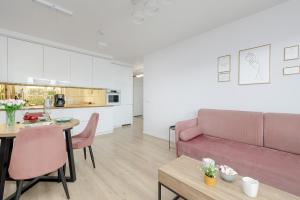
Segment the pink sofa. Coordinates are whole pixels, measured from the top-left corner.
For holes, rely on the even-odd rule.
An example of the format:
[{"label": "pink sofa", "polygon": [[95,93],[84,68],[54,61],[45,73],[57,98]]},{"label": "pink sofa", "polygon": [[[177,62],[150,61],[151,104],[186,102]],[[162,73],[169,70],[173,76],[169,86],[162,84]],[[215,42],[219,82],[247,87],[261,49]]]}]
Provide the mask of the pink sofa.
[{"label": "pink sofa", "polygon": [[237,170],[240,175],[253,177],[262,182],[294,194],[300,196],[300,115],[292,114],[265,113],[237,111],[221,110],[201,109],[196,119],[178,122],[176,125],[176,138],[177,156],[186,155],[194,158],[200,160],[204,157],[210,157],[220,164],[226,164]]}]

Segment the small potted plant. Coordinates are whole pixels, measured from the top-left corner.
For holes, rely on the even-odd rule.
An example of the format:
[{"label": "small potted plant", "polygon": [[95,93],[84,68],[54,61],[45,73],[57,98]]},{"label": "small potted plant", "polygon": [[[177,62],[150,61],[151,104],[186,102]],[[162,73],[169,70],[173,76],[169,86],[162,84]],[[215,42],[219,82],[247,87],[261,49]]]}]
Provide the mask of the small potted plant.
[{"label": "small potted plant", "polygon": [[210,185],[208,186],[212,186],[216,185],[216,181],[217,169],[215,165],[216,164],[206,164],[202,166],[202,171],[203,171],[205,175],[204,176],[204,180],[205,184]]}]

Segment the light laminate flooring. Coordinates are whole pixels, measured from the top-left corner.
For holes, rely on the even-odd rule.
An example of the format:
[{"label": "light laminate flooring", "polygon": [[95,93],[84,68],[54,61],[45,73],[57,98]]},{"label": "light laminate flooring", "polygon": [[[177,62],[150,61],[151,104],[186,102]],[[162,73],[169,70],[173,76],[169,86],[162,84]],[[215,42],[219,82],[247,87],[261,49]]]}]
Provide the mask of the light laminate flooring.
[{"label": "light laminate flooring", "polygon": [[[142,134],[143,126],[143,119],[139,117],[134,119],[134,125],[116,129],[113,134],[97,136],[94,143],[93,148],[96,165],[96,169],[93,169],[89,154],[87,154],[87,160],[84,159],[82,150],[74,150],[77,175],[77,181],[73,183],[68,183],[69,191],[71,196],[71,200],[157,200],[157,171],[160,166],[172,160],[176,157],[174,148],[169,151],[168,146],[168,142],[163,140]],[[62,200],[66,199],[61,183],[38,183],[37,185],[22,195],[21,200]],[[6,182],[5,196],[15,191],[15,182]],[[163,195],[163,200],[168,200],[174,197],[172,193],[164,189],[162,193]]]}]

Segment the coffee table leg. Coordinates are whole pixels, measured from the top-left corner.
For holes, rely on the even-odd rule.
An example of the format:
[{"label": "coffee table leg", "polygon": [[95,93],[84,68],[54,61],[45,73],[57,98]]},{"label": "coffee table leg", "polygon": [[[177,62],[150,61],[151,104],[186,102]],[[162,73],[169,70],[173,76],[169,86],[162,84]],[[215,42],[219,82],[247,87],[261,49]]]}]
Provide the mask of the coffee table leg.
[{"label": "coffee table leg", "polygon": [[162,183],[158,182],[158,200],[161,200],[161,184]]}]

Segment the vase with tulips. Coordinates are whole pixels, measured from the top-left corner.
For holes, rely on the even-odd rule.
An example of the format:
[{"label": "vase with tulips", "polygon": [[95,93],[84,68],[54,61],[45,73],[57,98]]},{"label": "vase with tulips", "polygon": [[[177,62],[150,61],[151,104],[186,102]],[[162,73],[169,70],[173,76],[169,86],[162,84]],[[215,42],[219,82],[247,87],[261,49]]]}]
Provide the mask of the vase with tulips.
[{"label": "vase with tulips", "polygon": [[7,100],[0,100],[0,105],[6,112],[6,125],[8,129],[14,129],[15,125],[15,112],[20,109],[25,105],[25,101],[21,100],[9,99]]}]

